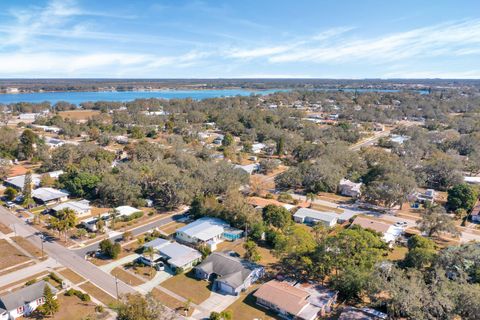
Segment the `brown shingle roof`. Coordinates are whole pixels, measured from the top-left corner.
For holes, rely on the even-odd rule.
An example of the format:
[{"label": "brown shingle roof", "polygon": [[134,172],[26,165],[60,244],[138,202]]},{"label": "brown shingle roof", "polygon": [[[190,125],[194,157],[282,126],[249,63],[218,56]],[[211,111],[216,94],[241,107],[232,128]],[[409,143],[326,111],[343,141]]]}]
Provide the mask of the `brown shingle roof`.
[{"label": "brown shingle roof", "polygon": [[354,225],[358,225],[365,229],[371,229],[375,231],[383,234],[387,232],[390,227],[390,225],[384,222],[364,217],[356,217],[352,224]]},{"label": "brown shingle roof", "polygon": [[285,282],[280,282],[276,280],[271,280],[260,287],[254,294],[254,296],[277,306],[283,310],[293,315],[297,315],[308,303],[307,299],[309,295],[309,293],[299,288],[294,287],[289,284]]}]

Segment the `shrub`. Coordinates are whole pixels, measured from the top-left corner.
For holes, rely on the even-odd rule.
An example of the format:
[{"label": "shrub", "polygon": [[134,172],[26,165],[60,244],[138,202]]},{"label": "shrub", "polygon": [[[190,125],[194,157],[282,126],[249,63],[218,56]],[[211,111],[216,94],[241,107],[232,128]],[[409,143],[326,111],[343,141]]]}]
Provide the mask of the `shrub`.
[{"label": "shrub", "polygon": [[29,286],[37,282],[37,280],[36,279],[32,279],[28,281],[24,284],[27,286]]},{"label": "shrub", "polygon": [[52,272],[49,275],[50,278],[56,282],[60,284],[64,283],[63,282],[63,281],[59,276]]}]

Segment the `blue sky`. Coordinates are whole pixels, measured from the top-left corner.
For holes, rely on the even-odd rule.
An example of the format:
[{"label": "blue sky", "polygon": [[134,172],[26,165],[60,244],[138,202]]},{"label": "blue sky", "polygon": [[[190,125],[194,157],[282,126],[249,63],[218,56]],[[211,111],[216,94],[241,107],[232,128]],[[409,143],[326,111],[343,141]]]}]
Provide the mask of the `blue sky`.
[{"label": "blue sky", "polygon": [[294,78],[480,78],[480,0],[369,1],[273,0],[190,1],[184,0],[159,1],[83,0],[1,0],[0,5],[0,78],[36,77],[177,78]]}]

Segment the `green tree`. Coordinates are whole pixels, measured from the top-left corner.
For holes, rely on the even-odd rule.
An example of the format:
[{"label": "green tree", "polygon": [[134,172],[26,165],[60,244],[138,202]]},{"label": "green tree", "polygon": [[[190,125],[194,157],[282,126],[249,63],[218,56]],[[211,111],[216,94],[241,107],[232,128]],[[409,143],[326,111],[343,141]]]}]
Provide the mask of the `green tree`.
[{"label": "green tree", "polygon": [[20,137],[20,143],[18,151],[18,154],[19,158],[28,160],[32,158],[34,154],[35,150],[35,144],[36,144],[38,140],[38,136],[31,130],[29,129],[25,129],[27,130],[24,130]]},{"label": "green tree", "polygon": [[175,317],[173,313],[167,311],[165,307],[156,299],[150,293],[145,296],[138,294],[128,294],[121,298],[121,300],[117,308],[117,320],[173,320]]},{"label": "green tree", "polygon": [[437,205],[432,207],[426,208],[420,219],[416,222],[420,231],[430,237],[436,236],[443,232],[448,233],[454,236],[459,235],[459,232],[455,225],[455,224],[451,217],[447,215],[445,209],[442,207]]},{"label": "green tree", "polygon": [[227,147],[233,144],[234,140],[233,136],[231,135],[233,134],[227,133],[224,136],[224,137],[222,141],[222,145],[225,147]]},{"label": "green tree", "polygon": [[73,210],[69,208],[65,208],[57,213],[57,217],[60,228],[65,234],[65,242],[67,239],[68,231],[69,231],[77,225],[77,216],[74,210]]},{"label": "green tree", "polygon": [[44,304],[40,306],[40,310],[43,315],[48,316],[48,317],[53,315],[57,312],[59,311],[59,304],[57,300],[53,294],[51,289],[49,285],[45,284],[43,295],[44,300]]},{"label": "green tree", "polygon": [[276,146],[276,153],[278,156],[282,156],[284,154],[285,146],[285,139],[282,135],[277,141]]},{"label": "green tree", "polygon": [[478,198],[478,192],[471,186],[467,184],[463,183],[459,184],[448,190],[447,206],[449,210],[455,211],[458,209],[464,209],[468,211],[472,209],[476,202]]},{"label": "green tree", "polygon": [[253,241],[251,240],[247,240],[243,245],[244,249],[246,250],[245,255],[245,259],[246,259],[252,262],[256,262],[260,260],[261,258],[261,256],[259,252],[258,253],[258,248],[257,244]]},{"label": "green tree", "polygon": [[117,258],[121,251],[121,247],[119,243],[113,243],[110,239],[106,239],[101,241],[99,245],[100,249],[100,252],[106,256],[111,258],[112,259],[117,259]]},{"label": "green tree", "polygon": [[156,253],[154,248],[149,246],[150,247],[145,247],[143,251],[143,254],[147,255],[149,258],[151,263],[150,264],[151,269],[150,272],[152,276],[154,273],[154,257],[155,253]]},{"label": "green tree", "polygon": [[409,250],[403,262],[406,267],[411,267],[419,269],[425,268],[430,266],[434,261],[436,257],[435,243],[430,239],[417,235],[415,235],[408,239],[408,246]]},{"label": "green tree", "polygon": [[33,207],[34,203],[32,196],[32,183],[33,185],[32,179],[32,175],[31,171],[28,171],[25,176],[24,182],[24,186],[22,191],[23,195],[23,206],[24,206],[28,208]]},{"label": "green tree", "polygon": [[11,187],[7,187],[4,193],[7,198],[9,201],[13,201],[17,195],[18,193],[18,192],[15,188]]},{"label": "green tree", "polygon": [[293,224],[292,215],[286,208],[274,205],[268,205],[263,208],[262,212],[262,216],[265,223],[281,230],[282,230],[289,226]]}]

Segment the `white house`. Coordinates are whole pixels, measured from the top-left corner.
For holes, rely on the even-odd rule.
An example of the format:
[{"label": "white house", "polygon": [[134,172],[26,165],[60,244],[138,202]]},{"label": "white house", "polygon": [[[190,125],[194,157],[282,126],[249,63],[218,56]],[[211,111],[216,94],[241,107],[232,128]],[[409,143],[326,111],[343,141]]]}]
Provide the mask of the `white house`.
[{"label": "white house", "polygon": [[224,234],[225,230],[229,228],[229,224],[221,219],[208,217],[203,217],[187,225],[176,230],[175,238],[181,242],[192,244],[194,245],[199,244],[205,244],[209,246],[212,250],[216,250],[216,244],[221,242],[225,239]]},{"label": "white house", "polygon": [[130,216],[135,213],[142,212],[142,210],[129,206],[120,206],[114,209],[117,211],[119,217],[126,217]]},{"label": "white house", "polygon": [[361,189],[362,183],[355,183],[347,179],[343,179],[340,181],[339,188],[339,193],[342,195],[351,197],[356,198],[360,197],[361,193]]},{"label": "white house", "polygon": [[[157,238],[147,243],[142,247],[147,248],[153,248],[155,253],[158,254],[159,258],[164,261],[174,270],[179,268],[185,271],[192,268],[196,264],[201,261],[202,255],[199,251],[184,245],[171,241],[165,239]],[[150,256],[143,254],[140,259],[145,262],[149,265],[151,265]]]},{"label": "white house", "polygon": [[[25,182],[25,176],[27,175],[20,175],[18,176],[14,176],[9,178],[5,180],[5,184],[9,186],[11,186],[19,190],[23,190]],[[34,188],[40,186],[41,179],[42,175],[38,174],[33,174],[31,175],[32,181],[32,187]],[[54,171],[46,173],[44,173],[54,179],[56,179],[64,172],[61,170],[57,170],[59,171]]]},{"label": "white house", "polygon": [[264,143],[254,143],[251,148],[252,150],[252,152],[257,154],[261,152],[266,146]]},{"label": "white house", "polygon": [[83,217],[89,215],[91,212],[91,207],[88,200],[81,200],[79,201],[70,201],[62,203],[52,208],[51,210],[56,213],[64,209],[70,209],[74,211],[78,217]]},{"label": "white house", "polygon": [[236,169],[240,169],[244,171],[250,175],[251,175],[256,172],[260,169],[260,164],[258,163],[252,163],[254,164],[242,165],[235,165],[234,168]]},{"label": "white house", "polygon": [[322,223],[328,227],[332,227],[336,225],[338,220],[338,214],[331,212],[324,212],[308,208],[300,208],[293,216],[294,220],[298,223],[313,224]]},{"label": "white house", "polygon": [[45,286],[49,286],[54,296],[59,291],[43,280],[13,292],[0,296],[0,320],[12,320],[30,314],[45,302],[44,293]]},{"label": "white house", "polygon": [[41,204],[47,205],[59,202],[67,201],[69,196],[69,193],[65,191],[47,187],[43,188],[39,188],[32,191],[32,198],[37,202]]}]

